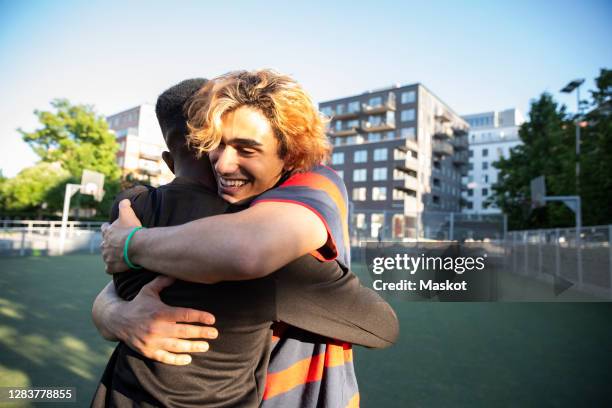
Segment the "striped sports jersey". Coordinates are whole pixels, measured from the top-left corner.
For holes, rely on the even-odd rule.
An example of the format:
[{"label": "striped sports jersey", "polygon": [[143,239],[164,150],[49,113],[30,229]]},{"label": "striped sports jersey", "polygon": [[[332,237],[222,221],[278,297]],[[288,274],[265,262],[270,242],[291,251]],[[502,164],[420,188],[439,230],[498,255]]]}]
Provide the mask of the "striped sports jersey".
[{"label": "striped sports jersey", "polygon": [[[262,406],[264,408],[285,408],[289,407],[314,408],[359,407],[359,393],[354,368],[351,344],[338,342],[291,326],[279,324],[274,327],[273,343]],[[323,260],[336,260],[345,266],[350,268],[350,251],[348,229],[348,201],[346,188],[342,180],[331,168],[321,165],[306,173],[294,174],[278,187],[263,194],[254,201],[252,205],[263,202],[289,202],[304,206],[314,212],[322,221],[327,229],[328,237],[326,245],[311,255]]]}]

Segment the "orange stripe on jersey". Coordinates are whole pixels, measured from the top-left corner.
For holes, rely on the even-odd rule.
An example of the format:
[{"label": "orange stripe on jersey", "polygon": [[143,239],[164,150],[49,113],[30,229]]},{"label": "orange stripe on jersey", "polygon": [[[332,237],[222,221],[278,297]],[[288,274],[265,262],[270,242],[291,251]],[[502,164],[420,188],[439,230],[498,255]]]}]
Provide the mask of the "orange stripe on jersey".
[{"label": "orange stripe on jersey", "polygon": [[325,367],[333,367],[345,364],[347,362],[351,362],[353,359],[352,349],[350,348],[347,349],[342,346],[332,345],[334,344],[328,344],[325,359]]},{"label": "orange stripe on jersey", "polygon": [[278,395],[289,391],[298,386],[312,382],[320,381],[323,376],[324,368],[337,367],[353,361],[352,349],[350,347],[328,344],[326,352],[302,360],[296,363],[284,370],[274,373],[268,373],[263,400],[268,399]]},{"label": "orange stripe on jersey", "polygon": [[303,360],[296,363],[290,367],[282,371],[275,373],[268,373],[266,383],[263,399],[265,400],[286,392],[298,386],[309,382],[320,381],[322,377],[324,369],[324,354],[320,354]]},{"label": "orange stripe on jersey", "polygon": [[309,187],[324,191],[328,194],[339,210],[343,226],[344,244],[349,245],[348,233],[347,210],[346,203],[343,196],[335,183],[325,176],[318,174],[308,172],[310,173],[299,173],[292,176],[281,185],[284,186],[292,186]]},{"label": "orange stripe on jersey", "polygon": [[346,404],[346,408],[359,408],[360,398],[359,392],[357,392],[351,399],[347,405]]}]

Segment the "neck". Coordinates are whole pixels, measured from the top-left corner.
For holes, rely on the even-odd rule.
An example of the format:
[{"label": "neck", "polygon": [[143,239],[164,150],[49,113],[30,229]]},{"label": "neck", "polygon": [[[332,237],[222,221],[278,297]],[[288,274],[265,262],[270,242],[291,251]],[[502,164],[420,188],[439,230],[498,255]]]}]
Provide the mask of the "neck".
[{"label": "neck", "polygon": [[189,161],[185,162],[181,161],[177,161],[174,165],[174,172],[175,176],[180,177],[188,178],[197,182],[209,188],[213,189],[217,188],[215,179],[210,168],[199,161]]}]

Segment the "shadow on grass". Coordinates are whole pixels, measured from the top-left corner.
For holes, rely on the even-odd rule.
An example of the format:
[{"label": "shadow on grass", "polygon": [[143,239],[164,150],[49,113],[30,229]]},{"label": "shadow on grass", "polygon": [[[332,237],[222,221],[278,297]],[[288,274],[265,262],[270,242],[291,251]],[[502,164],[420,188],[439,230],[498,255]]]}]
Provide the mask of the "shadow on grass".
[{"label": "shadow on grass", "polygon": [[90,317],[91,305],[94,297],[110,278],[104,274],[101,261],[98,256],[80,256],[25,258],[0,258],[0,285],[3,289],[0,295],[0,386],[57,387],[76,387],[77,406],[87,406],[114,345],[105,341],[98,336]]}]

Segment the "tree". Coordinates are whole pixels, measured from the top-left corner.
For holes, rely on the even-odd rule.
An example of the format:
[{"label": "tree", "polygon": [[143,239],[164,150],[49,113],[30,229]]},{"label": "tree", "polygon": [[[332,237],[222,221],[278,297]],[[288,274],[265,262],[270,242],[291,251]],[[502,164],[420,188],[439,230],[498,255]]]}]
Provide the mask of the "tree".
[{"label": "tree", "polygon": [[583,201],[583,221],[585,225],[600,225],[612,223],[612,76],[612,70],[602,69],[596,80],[597,89],[590,92],[593,98],[593,109],[585,115],[581,137],[582,142],[580,159],[581,164],[580,194]]},{"label": "tree", "polygon": [[51,212],[61,210],[63,197],[61,190],[65,184],[70,178],[69,172],[63,168],[59,163],[51,163],[41,162],[34,166],[24,169],[16,177],[6,180],[0,187],[0,204],[5,211],[22,213],[33,212],[40,212],[44,210]]},{"label": "tree", "polygon": [[612,137],[610,117],[611,89],[612,82],[611,71],[604,69],[596,80],[598,89],[592,92],[594,109],[583,118],[566,114],[565,106],[559,106],[550,95],[545,93],[532,102],[528,121],[520,127],[519,136],[523,144],[512,149],[508,158],[503,158],[493,164],[499,171],[498,181],[493,187],[493,194],[489,201],[494,203],[508,215],[510,229],[523,229],[569,227],[576,225],[573,212],[560,203],[549,203],[542,208],[531,211],[530,180],[543,174],[546,178],[547,195],[577,195],[575,169],[576,158],[575,149],[575,123],[581,124],[581,153],[579,157],[581,168],[579,193],[582,200],[583,225],[590,225],[612,223],[612,177]]},{"label": "tree", "polygon": [[114,134],[109,130],[105,119],[95,113],[93,107],[85,105],[72,105],[67,99],[57,99],[51,102],[54,111],[34,111],[42,127],[30,133],[19,129],[24,141],[28,144],[40,158],[42,163],[59,163],[70,174],[70,178],[64,182],[79,183],[84,168],[100,172],[105,175],[105,198],[101,203],[97,203],[90,197],[86,196],[81,199],[81,204],[90,207],[96,207],[103,215],[107,213],[113,198],[119,190],[120,170],[116,163],[116,153],[118,147]]}]

